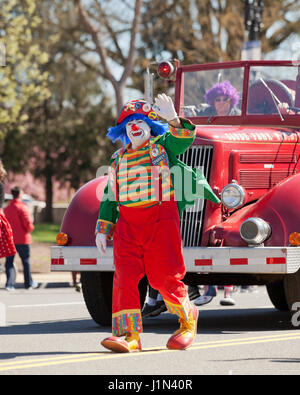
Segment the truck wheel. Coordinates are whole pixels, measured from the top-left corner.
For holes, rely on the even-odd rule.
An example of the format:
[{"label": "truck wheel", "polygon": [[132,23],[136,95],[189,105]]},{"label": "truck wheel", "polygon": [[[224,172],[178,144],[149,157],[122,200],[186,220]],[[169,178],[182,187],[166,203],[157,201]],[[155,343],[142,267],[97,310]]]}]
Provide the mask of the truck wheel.
[{"label": "truck wheel", "polygon": [[271,283],[266,286],[269,297],[275,308],[281,311],[287,311],[289,310],[285,295],[284,288],[283,280],[282,280],[272,283]]},{"label": "truck wheel", "polygon": [[300,269],[295,273],[286,275],[284,278],[283,283],[284,281],[284,287],[287,303],[289,310],[292,311],[292,307],[295,302],[300,302]]},{"label": "truck wheel", "polygon": [[86,306],[91,316],[96,323],[103,326],[107,326],[111,325],[112,303],[112,296],[113,272],[81,272],[81,278],[83,295],[85,302]]},{"label": "truck wheel", "polygon": [[[91,316],[96,323],[102,326],[111,326],[112,318],[112,298],[113,280],[114,272],[81,272],[81,278],[83,295],[86,306]],[[147,290],[147,280],[145,276],[139,283],[140,300],[141,306],[143,306]]]}]

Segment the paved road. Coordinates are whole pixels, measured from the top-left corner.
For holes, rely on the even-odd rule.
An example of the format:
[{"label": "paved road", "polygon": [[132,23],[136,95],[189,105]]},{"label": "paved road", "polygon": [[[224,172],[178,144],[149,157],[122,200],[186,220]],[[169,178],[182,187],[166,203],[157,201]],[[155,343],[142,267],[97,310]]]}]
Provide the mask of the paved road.
[{"label": "paved road", "polygon": [[6,311],[6,326],[0,327],[0,375],[29,374],[81,374],[122,375],[126,374],[145,375],[165,375],[266,374],[283,375],[300,373],[300,326],[296,328],[291,323],[291,314],[276,311],[271,305],[264,287],[259,287],[256,293],[234,293],[237,306],[226,308],[219,305],[221,293],[209,304],[200,308],[200,317],[198,325],[198,335],[192,347],[187,351],[171,351],[166,349],[165,345],[170,335],[178,326],[176,317],[167,313],[155,318],[144,320],[144,332],[142,336],[143,352],[130,354],[113,354],[101,347],[99,341],[110,334],[110,328],[100,328],[90,317],[87,311],[81,294],[68,287],[27,290],[19,289],[12,294],[0,288],[0,300]]}]

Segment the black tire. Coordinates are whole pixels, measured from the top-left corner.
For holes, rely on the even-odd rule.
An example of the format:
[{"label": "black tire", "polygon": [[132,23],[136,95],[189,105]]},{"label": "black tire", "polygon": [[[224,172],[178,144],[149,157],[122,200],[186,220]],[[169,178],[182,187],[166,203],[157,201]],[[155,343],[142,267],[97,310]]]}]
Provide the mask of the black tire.
[{"label": "black tire", "polygon": [[283,281],[287,304],[290,311],[294,310],[293,309],[293,304],[297,302],[300,302],[300,269],[295,273],[286,275]]},{"label": "black tire", "polygon": [[[102,326],[111,326],[112,318],[112,298],[113,280],[114,272],[82,272],[81,275],[82,290],[86,306],[93,320],[98,324]],[[139,287],[141,307],[143,306],[147,290],[147,280],[145,277],[139,282]]]},{"label": "black tire", "polygon": [[266,286],[269,297],[275,308],[281,311],[288,311],[289,309],[286,299],[284,288],[283,280],[277,282],[271,283]]},{"label": "black tire", "polygon": [[112,305],[112,296],[113,272],[82,272],[81,275],[82,291],[86,306],[91,316],[96,323],[102,326],[107,326],[111,325]]}]

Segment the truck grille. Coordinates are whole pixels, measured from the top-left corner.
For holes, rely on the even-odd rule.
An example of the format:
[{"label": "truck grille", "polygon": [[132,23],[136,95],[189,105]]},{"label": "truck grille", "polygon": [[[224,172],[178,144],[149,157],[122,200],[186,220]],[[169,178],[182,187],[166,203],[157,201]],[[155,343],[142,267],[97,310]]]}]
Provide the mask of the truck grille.
[{"label": "truck grille", "polygon": [[[196,199],[194,206],[189,208],[182,213],[180,221],[181,235],[184,247],[195,247],[200,245],[205,205],[205,201],[202,199]],[[201,169],[205,177],[209,181],[210,170],[212,158],[213,148],[212,146],[199,146],[193,145],[185,153],[180,155],[179,159],[190,167]]]}]

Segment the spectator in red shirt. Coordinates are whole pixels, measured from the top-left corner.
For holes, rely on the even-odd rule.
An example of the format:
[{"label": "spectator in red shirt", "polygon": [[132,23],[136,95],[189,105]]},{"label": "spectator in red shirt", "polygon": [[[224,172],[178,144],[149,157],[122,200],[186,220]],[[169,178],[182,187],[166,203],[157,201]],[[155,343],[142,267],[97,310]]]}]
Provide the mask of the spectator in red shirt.
[{"label": "spectator in red shirt", "polygon": [[[21,199],[22,193],[19,187],[14,187],[11,191],[13,199],[8,206],[4,210],[6,218],[7,218],[12,228],[15,245],[17,251],[22,261],[24,272],[24,285],[26,289],[38,288],[38,284],[32,280],[30,266],[30,245],[32,242],[32,238],[30,233],[34,230],[34,226],[31,220],[29,211],[25,203],[23,203]],[[15,255],[7,257],[5,262],[7,279],[6,288],[8,290],[15,290],[14,283],[14,268],[13,264]]]}]

